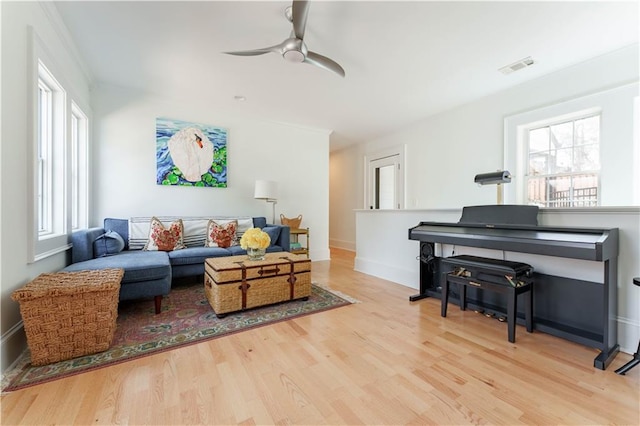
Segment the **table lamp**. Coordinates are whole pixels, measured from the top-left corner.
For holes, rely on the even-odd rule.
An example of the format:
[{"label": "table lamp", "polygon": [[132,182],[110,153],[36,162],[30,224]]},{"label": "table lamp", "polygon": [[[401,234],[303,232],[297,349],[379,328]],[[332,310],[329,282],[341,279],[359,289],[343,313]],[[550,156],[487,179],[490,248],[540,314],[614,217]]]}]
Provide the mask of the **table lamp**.
[{"label": "table lamp", "polygon": [[480,185],[495,184],[497,185],[497,204],[503,204],[504,189],[501,183],[507,183],[511,182],[511,175],[509,171],[498,171],[494,172],[486,173],[475,175],[474,182]]}]

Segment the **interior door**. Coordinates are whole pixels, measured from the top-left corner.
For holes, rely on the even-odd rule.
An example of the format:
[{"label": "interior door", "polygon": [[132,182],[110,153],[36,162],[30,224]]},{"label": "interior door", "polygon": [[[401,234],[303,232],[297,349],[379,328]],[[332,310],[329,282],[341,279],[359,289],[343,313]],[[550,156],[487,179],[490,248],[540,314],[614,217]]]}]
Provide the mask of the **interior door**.
[{"label": "interior door", "polygon": [[398,201],[399,196],[398,185],[400,174],[399,155],[393,155],[388,157],[371,160],[368,165],[369,171],[368,175],[369,189],[369,209],[399,209],[401,207]]}]

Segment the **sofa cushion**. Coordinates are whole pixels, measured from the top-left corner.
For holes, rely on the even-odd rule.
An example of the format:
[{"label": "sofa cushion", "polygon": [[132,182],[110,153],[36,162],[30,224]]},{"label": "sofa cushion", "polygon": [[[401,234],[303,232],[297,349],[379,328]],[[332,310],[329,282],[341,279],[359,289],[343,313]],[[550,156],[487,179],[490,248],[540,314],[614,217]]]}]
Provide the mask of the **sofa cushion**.
[{"label": "sofa cushion", "polygon": [[116,255],[97,258],[72,264],[63,269],[65,271],[71,271],[92,270],[112,268],[121,268],[125,271],[122,283],[138,282],[165,278],[166,276],[171,277],[171,266],[166,252],[158,251],[123,251]]},{"label": "sofa cushion", "polygon": [[246,254],[246,250],[241,248],[241,246],[237,245],[238,246],[233,246],[228,248],[227,250],[234,256],[239,255],[244,255]]},{"label": "sofa cushion", "polygon": [[200,263],[204,264],[205,259],[212,257],[217,257],[230,256],[231,254],[230,250],[228,249],[217,247],[190,247],[181,250],[168,252],[168,255],[171,265],[184,265]]},{"label": "sofa cushion", "polygon": [[152,251],[156,250],[161,251],[171,251],[185,248],[183,241],[184,229],[182,220],[180,219],[173,222],[166,228],[164,224],[154,216],[150,222],[150,227],[148,240],[143,250],[148,251]]},{"label": "sofa cushion", "polygon": [[124,249],[125,245],[124,239],[116,232],[111,230],[109,230],[94,240],[93,245],[94,257],[102,257],[116,254],[120,252]]}]

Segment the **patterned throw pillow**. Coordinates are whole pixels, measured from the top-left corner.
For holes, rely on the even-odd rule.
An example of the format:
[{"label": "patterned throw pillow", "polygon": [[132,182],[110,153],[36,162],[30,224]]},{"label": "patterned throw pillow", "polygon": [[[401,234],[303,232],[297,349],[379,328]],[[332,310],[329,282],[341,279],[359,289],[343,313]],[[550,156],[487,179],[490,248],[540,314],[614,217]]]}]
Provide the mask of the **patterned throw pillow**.
[{"label": "patterned throw pillow", "polygon": [[233,245],[237,245],[236,232],[238,224],[236,220],[230,221],[224,224],[219,223],[214,220],[209,220],[207,228],[207,239],[205,243],[205,247],[216,247],[227,248]]},{"label": "patterned throw pillow", "polygon": [[185,248],[183,241],[183,233],[184,235],[183,223],[181,219],[172,222],[167,230],[160,220],[153,216],[150,222],[149,238],[143,250],[152,251],[171,251]]}]

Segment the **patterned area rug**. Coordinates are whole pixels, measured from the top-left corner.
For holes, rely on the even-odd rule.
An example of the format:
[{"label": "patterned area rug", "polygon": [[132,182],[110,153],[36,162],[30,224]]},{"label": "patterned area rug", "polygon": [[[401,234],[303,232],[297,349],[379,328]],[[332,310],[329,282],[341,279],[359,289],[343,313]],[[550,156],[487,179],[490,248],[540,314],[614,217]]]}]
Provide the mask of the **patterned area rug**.
[{"label": "patterned area rug", "polygon": [[2,392],[14,391],[22,388],[130,360],[136,358],[219,337],[244,330],[335,308],[357,302],[347,296],[313,284],[312,293],[307,301],[292,301],[230,314],[221,319],[217,318],[206,298],[203,285],[197,283],[175,287],[168,296],[163,299],[163,311],[155,316],[153,302],[141,303],[137,301],[123,302],[119,304],[117,327],[111,347],[107,351],[63,361],[43,366],[32,366],[29,362],[28,350],[13,369],[3,377]]}]

